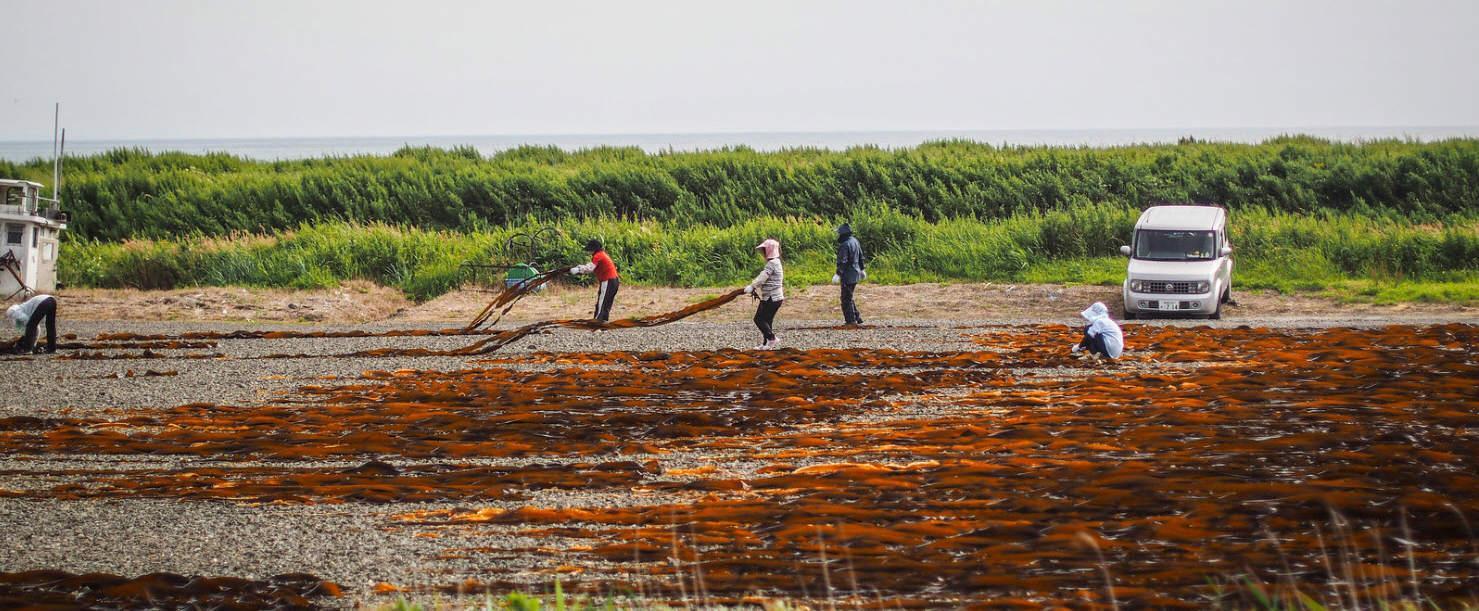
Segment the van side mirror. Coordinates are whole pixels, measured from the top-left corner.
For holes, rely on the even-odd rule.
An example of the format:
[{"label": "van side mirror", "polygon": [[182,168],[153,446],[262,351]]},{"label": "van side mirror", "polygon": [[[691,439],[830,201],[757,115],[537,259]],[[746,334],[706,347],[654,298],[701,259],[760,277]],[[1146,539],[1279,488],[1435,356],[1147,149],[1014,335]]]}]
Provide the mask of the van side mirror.
[{"label": "van side mirror", "polygon": [[1233,247],[1224,245],[1221,249],[1221,256],[1230,256],[1233,252]]},{"label": "van side mirror", "polygon": [[1133,254],[1130,246],[1125,245],[1120,247],[1121,254],[1128,256]]}]

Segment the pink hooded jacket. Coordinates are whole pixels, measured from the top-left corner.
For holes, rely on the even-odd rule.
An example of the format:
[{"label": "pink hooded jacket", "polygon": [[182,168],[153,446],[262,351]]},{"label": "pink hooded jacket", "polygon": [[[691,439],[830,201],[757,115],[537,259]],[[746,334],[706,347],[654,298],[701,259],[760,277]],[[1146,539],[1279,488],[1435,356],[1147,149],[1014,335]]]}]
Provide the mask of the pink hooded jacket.
[{"label": "pink hooded jacket", "polygon": [[778,301],[784,299],[783,288],[783,280],[784,272],[780,259],[780,244],[774,239],[767,239],[755,248],[762,251],[766,259],[766,265],[757,277],[745,288],[745,292],[758,292],[761,299],[769,301]]},{"label": "pink hooded jacket", "polygon": [[763,250],[766,261],[767,260],[780,258],[780,246],[777,240],[773,239],[766,239],[756,247],[756,250]]}]

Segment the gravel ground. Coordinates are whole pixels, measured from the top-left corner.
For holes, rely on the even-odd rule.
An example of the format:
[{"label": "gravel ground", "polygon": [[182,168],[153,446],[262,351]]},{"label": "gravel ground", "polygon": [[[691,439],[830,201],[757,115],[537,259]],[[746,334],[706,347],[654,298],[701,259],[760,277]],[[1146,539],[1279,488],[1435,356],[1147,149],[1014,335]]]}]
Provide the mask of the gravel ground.
[{"label": "gravel ground", "polygon": [[[416,527],[396,525],[389,517],[421,509],[448,509],[453,505],[266,505],[143,499],[61,502],[0,497],[0,572],[52,569],[137,576],[157,571],[261,579],[278,574],[304,572],[341,584],[352,593],[345,606],[377,582],[407,585],[455,583],[487,565],[488,556],[432,561],[457,543],[443,538],[415,537]],[[90,417],[165,408],[196,402],[249,406],[278,399],[323,376],[355,377],[368,370],[422,369],[451,370],[479,366],[476,358],[440,357],[396,358],[323,358],[355,351],[382,347],[452,349],[473,342],[469,337],[401,337],[340,339],[220,340],[215,348],[163,351],[171,356],[198,353],[223,355],[215,359],[61,360],[41,355],[2,362],[6,374],[0,381],[0,417]],[[965,320],[891,320],[863,329],[836,329],[827,322],[787,321],[783,311],[778,330],[783,346],[797,348],[862,348],[935,351],[981,350],[963,334],[988,332],[992,324],[1079,323],[1073,319]],[[560,352],[745,349],[760,341],[750,323],[676,323],[665,327],[593,333],[568,329],[532,336],[493,355],[502,358],[538,351]],[[194,458],[0,455],[0,490],[46,490],[60,482],[52,473],[84,464],[107,470],[180,468]],[[1369,326],[1455,322],[1453,318],[1369,318],[1319,319],[1237,318],[1218,321],[1135,321],[1139,324],[1296,327]],[[244,327],[221,324],[64,321],[60,330],[87,342],[101,333],[177,334],[189,331],[228,331]],[[476,545],[509,549],[547,544],[501,534],[491,527],[479,531]],[[251,330],[381,331],[415,327],[407,324],[375,324],[352,327],[250,326]],[[300,358],[250,359],[272,354],[306,354]],[[174,375],[125,377],[153,370]]]},{"label": "gravel ground", "polygon": [[[386,347],[450,350],[475,342],[480,336],[218,340],[216,348],[157,351],[172,356],[192,354],[223,355],[224,359],[57,360],[45,354],[10,360],[3,365],[9,374],[0,380],[0,417],[19,415],[41,416],[64,408],[80,413],[111,409],[155,408],[201,402],[236,405],[252,404],[294,390],[306,380],[328,376],[350,377],[371,370],[417,369],[452,370],[475,366],[480,357],[316,358]],[[1073,319],[953,320],[883,320],[862,329],[839,328],[826,321],[780,321],[776,329],[783,346],[801,349],[826,348],[862,348],[913,351],[975,350],[982,348],[961,335],[995,325],[1040,324],[1079,324]],[[759,334],[750,323],[678,323],[660,327],[599,332],[559,329],[525,338],[491,356],[503,358],[534,352],[659,351],[747,349],[760,342]],[[446,325],[377,323],[353,326],[251,325],[85,321],[63,322],[60,333],[76,335],[83,343],[103,334],[177,335],[188,332],[269,331],[381,332],[410,329],[443,329]],[[1424,316],[1404,318],[1231,318],[1219,321],[1189,320],[1136,321],[1132,324],[1227,327],[1250,326],[1321,328],[1342,326],[1427,325],[1456,320]],[[177,373],[171,376],[109,378],[150,371]],[[270,355],[302,355],[306,357],[241,360]],[[33,380],[52,380],[47,384],[33,384]]]}]

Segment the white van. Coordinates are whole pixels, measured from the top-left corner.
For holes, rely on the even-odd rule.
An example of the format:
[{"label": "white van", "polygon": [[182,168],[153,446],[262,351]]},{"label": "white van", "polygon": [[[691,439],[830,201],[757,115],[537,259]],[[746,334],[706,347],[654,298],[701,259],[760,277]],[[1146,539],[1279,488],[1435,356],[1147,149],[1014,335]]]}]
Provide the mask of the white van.
[{"label": "white van", "polygon": [[1147,208],[1135,223],[1132,246],[1121,246],[1121,253],[1131,256],[1123,288],[1124,306],[1123,319],[1132,319],[1146,315],[1203,316],[1214,319],[1221,318],[1223,304],[1231,300],[1232,247],[1228,241],[1225,208],[1206,205],[1164,205]]}]

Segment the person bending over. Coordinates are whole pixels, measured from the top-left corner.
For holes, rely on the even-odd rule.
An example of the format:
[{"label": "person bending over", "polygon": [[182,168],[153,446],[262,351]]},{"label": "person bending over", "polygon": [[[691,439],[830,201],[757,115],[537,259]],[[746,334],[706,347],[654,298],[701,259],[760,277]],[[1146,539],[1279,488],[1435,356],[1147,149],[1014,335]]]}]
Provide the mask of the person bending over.
[{"label": "person bending over", "polygon": [[57,304],[56,299],[49,295],[38,295],[22,303],[10,306],[7,311],[7,315],[14,323],[18,331],[23,331],[24,335],[14,347],[17,352],[29,353],[33,351],[37,339],[39,323],[45,321],[47,337],[45,353],[54,353],[56,349],[56,329],[55,320]]}]

